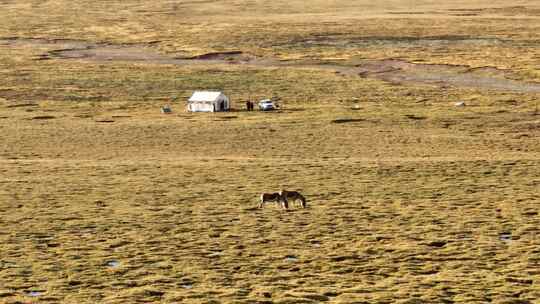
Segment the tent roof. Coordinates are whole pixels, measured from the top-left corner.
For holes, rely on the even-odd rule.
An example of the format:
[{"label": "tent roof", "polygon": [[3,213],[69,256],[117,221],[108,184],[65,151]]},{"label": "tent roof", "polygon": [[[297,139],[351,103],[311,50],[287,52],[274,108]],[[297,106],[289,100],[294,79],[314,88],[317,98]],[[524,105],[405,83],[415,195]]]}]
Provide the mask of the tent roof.
[{"label": "tent roof", "polygon": [[195,91],[189,99],[188,101],[191,102],[208,102],[217,101],[220,96],[223,93],[216,91]]}]

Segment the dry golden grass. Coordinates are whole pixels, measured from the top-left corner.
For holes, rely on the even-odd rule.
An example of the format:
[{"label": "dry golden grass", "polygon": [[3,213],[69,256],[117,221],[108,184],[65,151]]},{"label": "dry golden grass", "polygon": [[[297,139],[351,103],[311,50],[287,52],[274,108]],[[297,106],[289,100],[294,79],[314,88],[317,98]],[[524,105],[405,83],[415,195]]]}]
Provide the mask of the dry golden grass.
[{"label": "dry golden grass", "polygon": [[[393,84],[335,73],[330,69],[213,64],[190,66],[166,64],[51,59],[35,60],[54,46],[0,44],[0,302],[11,303],[320,303],[537,303],[540,296],[539,204],[540,200],[540,125],[539,94]],[[520,1],[519,6],[509,6],[506,1],[455,1],[445,5],[432,1],[387,1],[381,5],[366,1],[277,1],[52,1],[0,1],[0,38],[14,37],[56,39],[63,38],[112,43],[144,43],[157,40],[154,47],[164,53],[190,55],[226,50],[239,50],[260,56],[333,61],[398,58],[421,62],[496,67],[513,71],[515,80],[540,82],[538,36],[540,7],[535,1]],[[184,101],[193,89],[218,88],[230,95],[237,110],[246,98],[282,97],[283,110],[272,113],[235,111],[211,114],[184,113]],[[271,204],[262,210],[256,209],[258,194],[283,188],[301,190],[308,198],[308,208],[283,211]],[[170,102],[174,114],[161,116],[158,107]],[[453,106],[462,99],[468,106]]]}]

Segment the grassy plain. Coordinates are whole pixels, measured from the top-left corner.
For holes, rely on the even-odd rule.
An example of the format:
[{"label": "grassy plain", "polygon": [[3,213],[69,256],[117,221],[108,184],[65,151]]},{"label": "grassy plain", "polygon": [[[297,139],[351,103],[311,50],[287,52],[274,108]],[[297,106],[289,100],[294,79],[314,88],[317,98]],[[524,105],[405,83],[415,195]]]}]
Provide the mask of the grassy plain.
[{"label": "grassy plain", "polygon": [[[191,56],[211,52],[237,50],[263,57],[341,62],[353,60],[398,58],[413,62],[507,69],[514,80],[540,82],[540,5],[533,1],[454,1],[444,4],[433,1],[308,1],[155,1],[0,1],[0,89],[0,303],[320,303],[538,303],[540,296],[540,217],[540,125],[539,94],[429,85],[392,84],[379,80],[335,73],[332,69],[214,64],[184,65],[54,58],[40,61],[42,54],[55,49],[49,45],[11,45],[4,38],[70,39],[113,44],[141,44],[165,54]],[[219,88],[231,97],[237,110],[226,113],[192,114],[184,112],[185,100],[194,89]],[[308,198],[308,208],[283,211],[271,205],[261,211],[256,208],[258,194],[283,188],[301,190]],[[284,108],[276,113],[240,112],[244,99],[280,96]],[[174,114],[161,115],[158,107],[170,102]],[[465,101],[466,107],[454,107],[456,101]]]}]

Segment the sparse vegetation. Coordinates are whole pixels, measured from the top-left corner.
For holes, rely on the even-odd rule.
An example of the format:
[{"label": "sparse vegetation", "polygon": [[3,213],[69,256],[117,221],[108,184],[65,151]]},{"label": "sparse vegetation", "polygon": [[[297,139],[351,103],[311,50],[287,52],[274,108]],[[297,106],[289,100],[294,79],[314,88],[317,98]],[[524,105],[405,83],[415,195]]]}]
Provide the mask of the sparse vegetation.
[{"label": "sparse vegetation", "polygon": [[[519,7],[502,0],[450,1],[321,1],[193,1],[47,1],[27,0],[0,2],[0,270],[0,303],[83,303],[271,303],[535,303],[540,296],[539,248],[540,122],[537,117],[539,93],[404,82],[400,84],[338,71],[367,60],[397,59],[422,64],[422,73],[432,67],[426,64],[446,65],[482,76],[511,78],[518,82],[538,83],[540,7],[535,1],[521,1]],[[222,52],[286,61],[288,66],[255,66],[217,62],[196,65],[62,58],[55,44],[137,45],[172,58],[199,58]],[[234,113],[197,114],[184,112],[186,98],[196,89],[221,89],[233,100]],[[308,209],[292,208],[287,213],[272,205],[257,210],[258,194],[283,189],[300,190],[308,199]],[[272,113],[240,111],[245,101],[279,96],[281,109]],[[159,108],[170,103],[173,113],[163,116]],[[21,42],[34,37],[32,46]],[[316,66],[323,61],[331,67]],[[454,106],[460,100],[467,106]]]}]

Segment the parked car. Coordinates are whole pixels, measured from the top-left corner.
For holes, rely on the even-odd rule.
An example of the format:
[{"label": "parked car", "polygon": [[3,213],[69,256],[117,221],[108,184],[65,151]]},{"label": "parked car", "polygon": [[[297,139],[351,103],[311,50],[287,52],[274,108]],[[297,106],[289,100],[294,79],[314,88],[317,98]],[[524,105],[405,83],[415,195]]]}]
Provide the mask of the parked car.
[{"label": "parked car", "polygon": [[269,111],[274,110],[276,109],[276,105],[269,99],[264,99],[266,100],[261,100],[259,103],[259,109],[262,111]]}]

